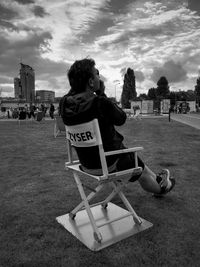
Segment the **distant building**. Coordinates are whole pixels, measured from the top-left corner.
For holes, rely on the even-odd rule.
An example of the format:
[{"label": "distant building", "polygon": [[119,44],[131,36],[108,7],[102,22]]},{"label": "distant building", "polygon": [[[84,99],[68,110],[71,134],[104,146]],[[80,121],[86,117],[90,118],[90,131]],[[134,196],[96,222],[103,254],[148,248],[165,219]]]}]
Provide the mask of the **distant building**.
[{"label": "distant building", "polygon": [[15,77],[14,80],[14,95],[16,99],[17,99],[21,98],[22,92],[21,84],[20,79],[21,78]]},{"label": "distant building", "polygon": [[59,103],[62,97],[55,97],[55,101],[53,101]]},{"label": "distant building", "polygon": [[19,96],[20,99],[24,99],[28,102],[30,103],[35,102],[35,76],[34,69],[28,65],[26,65],[22,63],[19,64],[21,64],[20,75],[21,93]]},{"label": "distant building", "polygon": [[54,102],[55,98],[55,93],[54,91],[46,90],[37,90],[36,93],[36,101],[41,102]]}]

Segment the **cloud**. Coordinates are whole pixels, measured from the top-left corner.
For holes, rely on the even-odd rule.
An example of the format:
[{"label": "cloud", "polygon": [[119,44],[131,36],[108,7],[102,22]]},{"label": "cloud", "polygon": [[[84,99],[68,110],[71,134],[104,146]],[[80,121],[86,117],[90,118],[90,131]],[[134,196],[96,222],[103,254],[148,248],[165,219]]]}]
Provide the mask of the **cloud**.
[{"label": "cloud", "polygon": [[121,75],[124,79],[124,76],[126,73],[127,68],[125,67],[121,69],[120,72]]},{"label": "cloud", "polygon": [[108,79],[104,76],[105,75],[100,74],[100,79],[105,82],[107,82]]},{"label": "cloud", "polygon": [[73,30],[74,34],[81,34],[89,29],[90,29],[90,25],[94,23],[100,19],[103,14],[102,10],[100,9],[104,8],[104,10],[109,2],[109,0],[104,0],[98,1],[100,0],[86,1],[81,1],[75,0],[73,1],[69,1],[66,3],[65,12],[66,16],[70,22],[71,28]]},{"label": "cloud", "polygon": [[57,77],[58,80],[60,76],[65,76],[67,80],[67,69],[69,69],[70,65],[70,64],[63,62],[56,62],[49,59],[40,58],[42,59],[38,59],[38,60],[35,64],[35,68],[37,71],[37,76],[41,79],[49,79],[51,76],[51,79]]},{"label": "cloud", "polygon": [[1,4],[0,5],[0,27],[3,28],[13,31],[13,30],[17,30],[17,27],[10,21],[14,18],[17,18],[19,16],[17,12],[11,8],[9,8]]},{"label": "cloud", "polygon": [[25,5],[33,4],[36,2],[33,0],[13,0],[16,2],[20,4]]},{"label": "cloud", "polygon": [[4,76],[0,76],[0,84],[4,84],[11,83],[13,82],[13,78],[8,77]]},{"label": "cloud", "polygon": [[[100,53],[103,60],[112,60],[118,57],[122,58],[127,57],[133,62],[138,61],[138,56],[142,57],[143,54],[146,62],[146,52],[152,51],[154,58],[156,50],[160,46],[164,57],[165,56],[163,45],[165,41],[171,42],[172,39],[176,39],[177,33],[186,33],[185,35],[199,27],[195,20],[187,9],[184,0],[179,1],[168,1],[163,3],[156,1],[146,2],[148,1],[132,1],[126,8],[127,13],[117,14],[112,14],[109,16],[109,20],[113,20],[114,24],[108,28],[103,35],[97,37],[91,45],[90,43],[90,52],[92,49],[95,56]],[[103,50],[105,54],[101,53]]]},{"label": "cloud", "polygon": [[139,71],[135,70],[137,71],[134,71],[136,79],[136,81],[141,82],[143,82],[145,79],[143,72]]},{"label": "cloud", "polygon": [[0,18],[0,27],[4,28],[8,28],[6,29],[13,31],[17,31],[18,29],[15,25],[7,21],[1,20]]},{"label": "cloud", "polygon": [[4,73],[11,69],[12,71],[13,67],[13,63],[19,61],[20,57],[28,62],[26,63],[29,64],[34,64],[41,56],[42,52],[48,49],[48,43],[50,39],[51,41],[52,35],[48,32],[34,32],[30,33],[22,39],[14,38],[12,41],[11,38],[5,38],[4,36],[0,35],[1,39],[0,46],[0,59],[1,57],[0,64],[0,71]]},{"label": "cloud", "polygon": [[4,19],[9,20],[10,20],[16,17],[18,17],[18,13],[14,10],[11,8],[5,6],[1,4],[0,5],[0,16],[1,20],[6,20]]},{"label": "cloud", "polygon": [[154,68],[151,78],[153,81],[157,83],[161,76],[165,76],[167,78],[168,82],[172,82],[174,83],[186,80],[187,78],[187,73],[184,69],[180,63],[176,63],[172,60],[171,60],[164,63],[163,66],[157,67]]},{"label": "cloud", "polygon": [[45,10],[43,7],[39,6],[34,6],[33,8],[33,12],[36,17],[41,17],[42,18],[46,16],[47,15],[49,15]]},{"label": "cloud", "polygon": [[[165,75],[177,84],[184,81],[183,86],[191,88],[192,80],[188,78],[197,75],[200,57],[200,50],[199,46],[200,32],[199,1],[173,0],[164,1],[156,0],[126,0],[122,1],[116,0],[56,0],[1,0],[0,9],[0,77],[7,77],[12,80],[18,74],[20,59],[35,69],[37,89],[55,89],[59,94],[68,88],[66,69],[75,60],[89,56],[95,59],[101,74],[106,81],[110,92],[116,88],[112,80],[122,80],[128,66],[133,69],[135,73],[137,85],[141,90],[152,87],[153,81],[157,82],[157,76]],[[4,84],[13,83],[1,80]]]},{"label": "cloud", "polygon": [[197,14],[200,14],[200,2],[196,0],[188,0],[188,8],[192,10],[193,11],[197,12]]}]

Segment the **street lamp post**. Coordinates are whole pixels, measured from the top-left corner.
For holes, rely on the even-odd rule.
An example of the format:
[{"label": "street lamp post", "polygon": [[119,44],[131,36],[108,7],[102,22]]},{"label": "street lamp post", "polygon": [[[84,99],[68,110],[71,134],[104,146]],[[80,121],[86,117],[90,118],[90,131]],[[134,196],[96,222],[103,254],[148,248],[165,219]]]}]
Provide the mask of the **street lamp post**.
[{"label": "street lamp post", "polygon": [[119,82],[115,84],[115,98],[117,103],[116,92],[116,88],[118,84],[119,86],[120,82]]}]

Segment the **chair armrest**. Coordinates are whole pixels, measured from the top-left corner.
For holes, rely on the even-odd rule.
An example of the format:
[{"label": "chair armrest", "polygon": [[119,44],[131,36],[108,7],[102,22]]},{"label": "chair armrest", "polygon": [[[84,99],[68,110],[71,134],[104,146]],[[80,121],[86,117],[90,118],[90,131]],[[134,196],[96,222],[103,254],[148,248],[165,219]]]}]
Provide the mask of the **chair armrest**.
[{"label": "chair armrest", "polygon": [[65,162],[65,167],[67,170],[68,166],[70,166],[75,165],[80,163],[80,161],[79,160],[75,160],[72,162]]},{"label": "chair armrest", "polygon": [[130,148],[117,150],[105,152],[106,157],[107,156],[116,154],[120,154],[130,152],[135,152],[143,150],[143,147],[132,147],[134,148]]}]

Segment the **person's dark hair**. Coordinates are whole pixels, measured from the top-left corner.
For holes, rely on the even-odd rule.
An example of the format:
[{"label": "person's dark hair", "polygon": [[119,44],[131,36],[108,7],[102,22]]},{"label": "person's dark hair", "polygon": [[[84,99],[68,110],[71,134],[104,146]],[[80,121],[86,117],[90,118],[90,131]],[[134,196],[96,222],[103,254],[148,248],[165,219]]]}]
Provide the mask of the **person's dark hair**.
[{"label": "person's dark hair", "polygon": [[71,88],[71,89],[77,93],[79,93],[85,91],[89,79],[94,77],[92,70],[95,65],[95,61],[93,59],[85,58],[87,59],[79,60],[75,61],[68,71],[68,77]]}]

